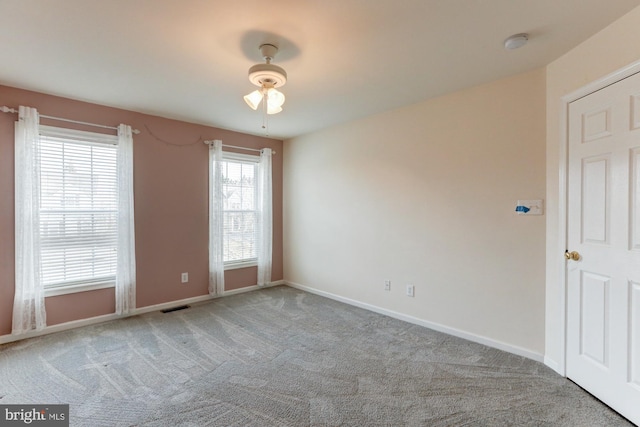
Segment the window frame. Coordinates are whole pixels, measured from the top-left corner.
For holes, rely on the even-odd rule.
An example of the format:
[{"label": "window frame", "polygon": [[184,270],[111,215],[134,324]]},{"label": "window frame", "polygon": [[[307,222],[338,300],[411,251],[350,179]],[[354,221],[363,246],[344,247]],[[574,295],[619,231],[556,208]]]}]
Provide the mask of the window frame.
[{"label": "window frame", "polygon": [[[260,160],[260,156],[233,152],[223,151],[222,156],[222,163],[230,162],[249,163],[253,164],[255,174],[254,191],[256,194],[254,198],[255,203],[257,203],[257,182],[258,167]],[[258,266],[257,254],[255,258],[248,258],[243,260],[231,261],[224,261],[224,271],[231,270]],[[258,213],[257,204],[254,208],[254,212]],[[224,247],[224,235],[222,236],[223,242],[223,249]],[[257,238],[257,229],[254,229],[256,236]]]},{"label": "window frame", "polygon": [[[46,137],[64,139],[70,141],[75,141],[89,145],[95,146],[101,144],[118,146],[118,136],[114,135],[58,127],[54,126],[40,125],[39,135]],[[78,280],[50,285],[44,285],[45,297],[69,294],[115,287],[116,275],[114,271],[114,275],[94,280]],[[117,167],[117,155],[116,157],[116,169]],[[115,178],[117,181],[117,172]],[[42,184],[39,189],[42,190]]]}]

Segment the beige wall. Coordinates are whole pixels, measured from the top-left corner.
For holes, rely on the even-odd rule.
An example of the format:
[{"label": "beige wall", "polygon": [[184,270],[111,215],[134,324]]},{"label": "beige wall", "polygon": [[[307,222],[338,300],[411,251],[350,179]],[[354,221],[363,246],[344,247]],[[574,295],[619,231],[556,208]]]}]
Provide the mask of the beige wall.
[{"label": "beige wall", "polygon": [[[519,217],[514,211],[518,199],[544,199],[545,184],[545,73],[540,69],[294,139],[285,142],[284,201],[285,280],[492,340],[540,356],[544,353],[544,216]],[[404,296],[407,283],[415,284],[415,299]],[[383,291],[384,279],[392,280],[392,292]]]},{"label": "beige wall", "polygon": [[566,242],[565,237],[559,235],[559,216],[558,207],[559,189],[564,184],[559,177],[559,163],[560,151],[564,144],[561,135],[561,98],[583,87],[640,59],[640,11],[640,7],[635,9],[583,43],[549,65],[547,69],[547,190],[548,207],[547,224],[546,334],[546,363],[557,369],[561,364],[563,343],[561,302],[564,291],[562,276],[564,265],[561,248]]},{"label": "beige wall", "polygon": [[[207,294],[208,268],[208,150],[200,139],[222,139],[224,143],[252,148],[270,147],[278,152],[273,158],[274,245],[273,262],[273,281],[283,279],[282,255],[282,141],[264,138],[61,98],[8,87],[0,86],[0,105],[16,106],[25,105],[35,107],[43,114],[90,122],[114,125],[126,123],[141,130],[141,135],[134,135],[134,179],[137,268],[137,306],[143,307]],[[10,334],[14,287],[14,126],[16,114],[0,114],[0,335]],[[115,309],[114,290],[101,290],[46,298],[48,325],[113,313]],[[225,288],[229,290],[255,285],[257,272],[255,267],[228,271],[225,274]],[[180,272],[189,272],[189,284],[180,283]],[[185,146],[180,147],[163,143],[158,139]],[[256,115],[256,125],[261,120]]]}]

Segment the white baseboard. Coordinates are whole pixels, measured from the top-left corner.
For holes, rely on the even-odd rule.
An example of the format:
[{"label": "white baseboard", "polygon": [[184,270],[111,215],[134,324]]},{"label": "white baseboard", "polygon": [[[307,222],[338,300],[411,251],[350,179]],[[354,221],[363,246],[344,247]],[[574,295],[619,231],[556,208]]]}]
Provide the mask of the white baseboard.
[{"label": "white baseboard", "polygon": [[547,356],[544,356],[544,361],[543,363],[548,367],[553,370],[557,373],[563,376],[565,376],[565,374],[561,368],[559,363],[556,361],[552,359]]},{"label": "white baseboard", "polygon": [[179,306],[187,305],[207,301],[217,298],[219,296],[204,295],[192,297],[180,300],[163,303],[137,308],[133,311],[130,315],[122,316],[123,318],[131,316],[144,314],[146,313],[168,309]]},{"label": "white baseboard", "polygon": [[18,335],[6,335],[0,336],[0,344],[4,344],[29,338],[31,338],[63,331],[110,321],[126,317],[129,316],[120,316],[113,313],[84,319],[67,322],[45,327],[44,329],[37,331],[33,331]]},{"label": "white baseboard", "polygon": [[543,355],[523,348],[518,346],[511,345],[503,342],[450,327],[397,312],[334,294],[296,283],[285,280],[285,284],[292,287],[361,308],[414,324],[478,343],[501,350],[530,359],[535,361],[544,363],[544,359]]},{"label": "white baseboard", "polygon": [[256,290],[285,284],[285,280],[281,280],[272,282],[268,285],[263,286],[259,286],[255,285],[241,288],[228,291],[225,291],[222,296],[229,296]]},{"label": "white baseboard", "polygon": [[38,331],[33,331],[19,335],[6,335],[0,336],[0,344],[4,344],[25,339],[49,334],[101,323],[114,320],[166,309],[178,306],[193,304],[219,298],[257,290],[266,287],[281,285],[286,284],[283,280],[272,282],[269,286],[260,287],[256,285],[241,288],[223,292],[221,296],[204,295],[137,308],[133,310],[131,314],[123,315],[109,314],[67,322],[46,327],[42,330]]}]

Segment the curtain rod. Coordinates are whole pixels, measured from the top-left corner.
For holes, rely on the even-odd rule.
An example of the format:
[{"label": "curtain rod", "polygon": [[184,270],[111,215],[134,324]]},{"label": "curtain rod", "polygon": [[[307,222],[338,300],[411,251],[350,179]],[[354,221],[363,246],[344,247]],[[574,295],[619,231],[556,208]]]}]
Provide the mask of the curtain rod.
[{"label": "curtain rod", "polygon": [[[260,152],[262,151],[261,149],[257,149],[244,147],[222,144],[223,147],[225,147],[237,149]],[[213,140],[207,140],[203,141],[205,145],[210,145],[215,141]],[[276,151],[272,151],[272,154],[276,155]]]},{"label": "curtain rod", "polygon": [[[59,121],[96,127],[107,129],[115,130],[119,129],[116,127],[103,125],[86,122],[62,118],[40,114],[41,119],[42,118]],[[4,106],[0,107],[0,111],[6,113],[17,113],[20,112],[16,109]],[[137,129],[133,129],[132,133],[136,134],[140,134],[140,131]]]}]

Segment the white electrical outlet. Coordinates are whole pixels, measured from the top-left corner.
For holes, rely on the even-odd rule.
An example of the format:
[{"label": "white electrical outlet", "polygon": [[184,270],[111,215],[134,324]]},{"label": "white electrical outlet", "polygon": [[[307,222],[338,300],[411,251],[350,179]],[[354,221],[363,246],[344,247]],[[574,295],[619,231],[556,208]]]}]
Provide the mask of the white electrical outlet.
[{"label": "white electrical outlet", "polygon": [[384,283],[384,290],[386,291],[390,291],[391,285],[391,281],[389,280],[385,280]]},{"label": "white electrical outlet", "polygon": [[188,272],[183,272],[185,273],[181,273],[181,283],[187,283],[189,280],[188,276]]},{"label": "white electrical outlet", "polygon": [[414,297],[415,295],[415,290],[414,285],[408,284],[406,286],[406,295],[410,297]]}]

